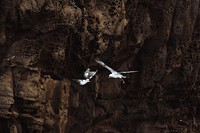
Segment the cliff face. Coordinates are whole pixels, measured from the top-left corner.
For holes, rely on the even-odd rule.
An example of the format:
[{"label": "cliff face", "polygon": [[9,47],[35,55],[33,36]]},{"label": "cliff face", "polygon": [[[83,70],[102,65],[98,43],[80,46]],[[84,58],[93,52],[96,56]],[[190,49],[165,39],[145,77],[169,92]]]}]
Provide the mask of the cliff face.
[{"label": "cliff face", "polygon": [[[60,133],[147,133],[158,133],[162,132],[183,133],[196,133],[200,132],[200,61],[200,0],[162,0],[158,1],[152,0],[69,0],[15,0],[11,1],[5,0],[0,0],[0,63],[1,67],[0,74],[0,132],[23,133],[49,132]],[[108,71],[97,65],[93,59],[98,58],[116,70],[136,70],[140,73],[128,74],[124,85],[121,80],[108,78]],[[82,78],[82,74],[88,67],[95,70],[99,70],[96,76],[86,86],[81,86],[75,83],[72,79]]]}]

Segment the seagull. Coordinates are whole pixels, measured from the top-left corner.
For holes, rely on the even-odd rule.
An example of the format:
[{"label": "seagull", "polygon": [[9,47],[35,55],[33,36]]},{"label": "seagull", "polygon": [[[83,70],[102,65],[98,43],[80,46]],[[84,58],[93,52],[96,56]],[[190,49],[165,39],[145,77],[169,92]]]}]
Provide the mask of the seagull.
[{"label": "seagull", "polygon": [[98,70],[94,71],[90,71],[90,68],[86,68],[88,69],[84,72],[84,78],[86,79],[74,79],[74,81],[75,81],[80,85],[84,86],[85,85],[89,82],[91,81],[89,80],[93,78],[92,77],[96,74]]},{"label": "seagull", "polygon": [[90,71],[90,67],[89,69],[88,67],[84,73],[84,77],[87,79],[89,79],[91,76],[91,78],[96,74],[98,70],[94,71]]},{"label": "seagull", "polygon": [[91,81],[88,79],[74,79],[74,81],[76,81],[79,85],[84,86],[85,85],[89,82]]},{"label": "seagull", "polygon": [[125,78],[127,77],[121,74],[126,73],[131,73],[140,72],[138,71],[126,71],[118,72],[113,69],[105,64],[105,63],[97,59],[95,59],[96,62],[107,69],[112,73],[110,75],[109,73],[109,78],[118,78],[123,80],[124,83],[123,77],[124,78]]},{"label": "seagull", "polygon": [[5,60],[9,61],[15,58],[15,55],[11,57],[6,59]]}]

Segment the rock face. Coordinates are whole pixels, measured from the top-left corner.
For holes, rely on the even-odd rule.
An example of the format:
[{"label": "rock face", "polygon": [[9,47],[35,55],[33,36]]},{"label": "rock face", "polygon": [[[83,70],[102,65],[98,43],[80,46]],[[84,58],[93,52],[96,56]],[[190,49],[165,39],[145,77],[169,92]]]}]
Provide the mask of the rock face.
[{"label": "rock face", "polygon": [[[200,76],[200,0],[162,0],[158,1],[152,0],[69,0],[15,0],[11,1],[5,0],[0,0],[0,7],[0,80],[0,132],[23,133],[38,133],[42,132],[49,133],[162,133],[200,133]],[[124,85],[121,80],[108,78],[108,71],[99,66],[93,59],[98,58],[116,70],[136,70],[140,73],[128,74]],[[97,75],[86,86],[80,86],[71,79],[83,78],[83,73],[88,67],[94,70],[99,70]]]}]

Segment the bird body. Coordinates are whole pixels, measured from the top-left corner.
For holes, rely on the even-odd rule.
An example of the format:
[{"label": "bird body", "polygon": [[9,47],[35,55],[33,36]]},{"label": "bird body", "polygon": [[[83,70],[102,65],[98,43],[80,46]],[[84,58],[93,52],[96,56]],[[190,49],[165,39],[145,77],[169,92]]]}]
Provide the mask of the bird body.
[{"label": "bird body", "polygon": [[89,69],[88,67],[84,73],[84,78],[86,79],[74,79],[74,81],[76,81],[79,85],[83,85],[82,86],[87,84],[87,83],[91,81],[89,80],[93,78],[92,77],[96,74],[98,70],[94,71],[90,71],[90,67]]},{"label": "bird body", "polygon": [[109,78],[118,78],[123,79],[121,78],[125,78],[127,77],[120,74],[121,73],[114,72],[110,74],[109,73]]},{"label": "bird body", "polygon": [[77,79],[75,80],[79,85],[83,85],[82,86],[87,84],[87,83],[91,81],[88,79]]}]

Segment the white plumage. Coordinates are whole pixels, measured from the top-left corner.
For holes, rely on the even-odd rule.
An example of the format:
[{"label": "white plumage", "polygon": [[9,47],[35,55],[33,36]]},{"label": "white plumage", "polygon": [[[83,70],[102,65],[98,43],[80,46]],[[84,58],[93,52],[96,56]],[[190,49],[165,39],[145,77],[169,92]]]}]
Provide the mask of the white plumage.
[{"label": "white plumage", "polygon": [[86,68],[88,69],[84,72],[84,78],[86,79],[74,79],[74,81],[76,81],[79,85],[83,85],[82,86],[87,84],[87,83],[91,81],[89,80],[93,78],[92,77],[96,74],[98,70],[94,71],[90,71],[90,68]]},{"label": "white plumage", "polygon": [[105,63],[97,59],[95,59],[96,62],[102,66],[107,69],[112,73],[110,75],[109,73],[109,78],[119,78],[122,79],[127,77],[121,74],[123,73],[131,73],[140,72],[138,71],[126,71],[118,72],[113,69],[105,64]]}]

